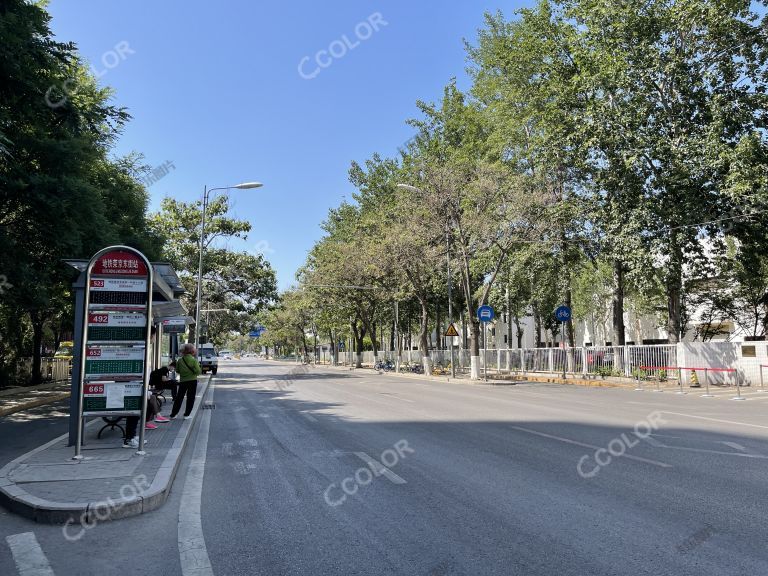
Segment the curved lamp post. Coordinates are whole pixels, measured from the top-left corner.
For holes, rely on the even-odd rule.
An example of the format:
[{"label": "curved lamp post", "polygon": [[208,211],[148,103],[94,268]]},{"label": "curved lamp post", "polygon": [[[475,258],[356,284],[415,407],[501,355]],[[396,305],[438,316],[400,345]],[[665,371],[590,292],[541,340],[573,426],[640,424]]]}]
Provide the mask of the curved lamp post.
[{"label": "curved lamp post", "polygon": [[199,256],[199,262],[197,284],[196,312],[195,317],[195,339],[194,344],[196,349],[198,348],[200,336],[200,321],[202,294],[203,255],[205,244],[205,231],[206,213],[210,192],[221,190],[238,189],[252,189],[264,186],[259,182],[245,182],[233,186],[210,188],[204,187],[201,226]]}]

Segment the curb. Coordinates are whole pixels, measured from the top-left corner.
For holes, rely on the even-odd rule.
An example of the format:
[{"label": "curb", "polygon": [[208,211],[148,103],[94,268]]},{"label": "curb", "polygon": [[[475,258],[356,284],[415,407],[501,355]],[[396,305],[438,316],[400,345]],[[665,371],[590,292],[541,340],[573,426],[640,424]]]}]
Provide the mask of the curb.
[{"label": "curb", "polygon": [[65,380],[53,381],[47,381],[37,385],[27,386],[15,386],[4,389],[0,389],[0,398],[10,396],[24,392],[45,391],[56,387],[62,385],[70,386],[70,379]]},{"label": "curb", "polygon": [[[211,381],[209,376],[198,401],[194,407],[191,420],[183,421],[174,441],[148,489],[136,496],[91,502],[62,503],[39,498],[28,493],[8,478],[10,472],[33,455],[59,442],[68,437],[68,432],[13,460],[0,469],[0,504],[10,511],[39,523],[50,524],[76,524],[91,525],[95,522],[109,521],[134,516],[154,510],[164,505],[176,476],[181,458],[193,428],[197,421],[197,415],[206,397]],[[92,420],[87,426],[98,423],[98,420]]]},{"label": "curb", "polygon": [[4,408],[0,408],[0,417],[6,416],[21,411],[54,403],[61,400],[69,398],[71,394],[70,392],[62,392],[62,393],[28,401],[24,403]]}]

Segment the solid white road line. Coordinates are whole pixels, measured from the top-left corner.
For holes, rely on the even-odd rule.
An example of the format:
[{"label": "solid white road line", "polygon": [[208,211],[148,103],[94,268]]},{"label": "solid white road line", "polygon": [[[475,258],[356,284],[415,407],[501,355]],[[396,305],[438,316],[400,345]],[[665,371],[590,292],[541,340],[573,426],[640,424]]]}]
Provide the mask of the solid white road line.
[{"label": "solid white road line", "polygon": [[383,475],[388,479],[395,484],[406,484],[407,482],[401,477],[393,472],[388,468],[383,465],[363,452],[355,452],[356,457],[357,456],[367,464],[376,475]]},{"label": "solid white road line", "polygon": [[655,447],[659,447],[663,448],[667,446],[666,445],[659,441],[655,439],[651,436],[647,436],[644,440],[651,445]]},{"label": "solid white road line", "polygon": [[301,412],[302,416],[308,420],[312,422],[317,422],[317,419],[313,416],[310,414],[303,412]]},{"label": "solid white road line", "polygon": [[5,537],[9,546],[20,576],[54,576],[54,573],[33,532],[28,532]]},{"label": "solid white road line", "polygon": [[411,403],[415,403],[415,401],[397,396],[397,395],[389,393],[379,393],[380,395],[384,395],[388,397],[406,402]]},{"label": "solid white road line", "polygon": [[743,446],[735,442],[729,441],[721,441],[719,442],[723,444],[741,452],[747,452],[747,449]]},{"label": "solid white road line", "polygon": [[[206,410],[202,414],[193,454],[188,470],[180,502],[178,526],[178,545],[180,556],[180,562],[183,576],[213,576],[213,572],[205,543],[202,525],[201,512],[201,501],[210,423],[212,411]],[[212,384],[209,388],[210,400],[213,399],[214,388]]]},{"label": "solid white road line", "polygon": [[699,419],[715,422],[730,424],[732,424],[749,427],[765,429],[768,429],[768,426],[764,425],[754,424],[735,421],[720,419],[713,418],[682,413],[674,412],[663,410],[659,412],[663,414],[668,414],[686,417],[690,418]]},{"label": "solid white road line", "polygon": [[709,449],[688,447],[672,446],[665,445],[663,448],[669,449],[702,453],[707,453],[728,456],[749,458],[756,459],[768,459],[768,456],[741,452],[730,452],[713,450]]},{"label": "solid white road line", "polygon": [[[557,436],[544,433],[534,430],[516,426],[512,426],[513,429],[566,443],[596,450],[605,449],[602,447],[574,440]],[[665,463],[636,456],[624,453],[620,455],[621,458],[625,458],[658,466],[666,468],[672,468],[672,465]]]}]

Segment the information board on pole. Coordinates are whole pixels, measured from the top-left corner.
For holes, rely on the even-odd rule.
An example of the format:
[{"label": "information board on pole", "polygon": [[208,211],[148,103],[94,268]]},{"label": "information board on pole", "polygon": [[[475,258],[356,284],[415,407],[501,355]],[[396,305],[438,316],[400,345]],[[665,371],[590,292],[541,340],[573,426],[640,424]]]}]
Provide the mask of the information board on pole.
[{"label": "information board on pole", "polygon": [[87,285],[81,369],[81,383],[80,417],[89,416],[143,416],[147,388],[151,318],[152,268],[145,256],[136,250],[126,246],[114,246],[102,250],[91,259],[87,271]]},{"label": "information board on pole", "polygon": [[180,334],[186,332],[186,317],[174,317],[170,318],[167,318],[162,321],[163,333],[166,334]]}]

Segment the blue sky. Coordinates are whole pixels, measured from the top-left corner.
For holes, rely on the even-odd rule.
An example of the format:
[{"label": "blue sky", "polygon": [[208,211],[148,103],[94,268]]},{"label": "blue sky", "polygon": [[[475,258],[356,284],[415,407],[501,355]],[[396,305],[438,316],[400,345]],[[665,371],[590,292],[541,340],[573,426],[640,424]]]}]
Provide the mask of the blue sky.
[{"label": "blue sky", "polygon": [[232,191],[233,215],[250,221],[254,227],[247,242],[231,244],[236,249],[262,250],[277,271],[280,288],[286,288],[314,242],[322,235],[319,226],[329,209],[354,192],[346,177],[351,160],[362,162],[376,152],[391,156],[413,133],[404,120],[417,115],[416,100],[436,101],[452,75],[458,77],[460,86],[468,87],[463,39],[474,41],[485,11],[501,10],[508,16],[529,1],[420,2],[359,0],[338,2],[295,1],[138,2],[53,0],[49,6],[53,31],[61,41],[74,41],[103,84],[115,88],[115,104],[127,107],[133,118],[121,139],[117,153],[140,152],[152,167],[171,161],[176,169],[149,187],[154,210],[165,195],[188,201],[201,197],[204,185],[218,187],[256,179],[266,185],[258,190]]}]

